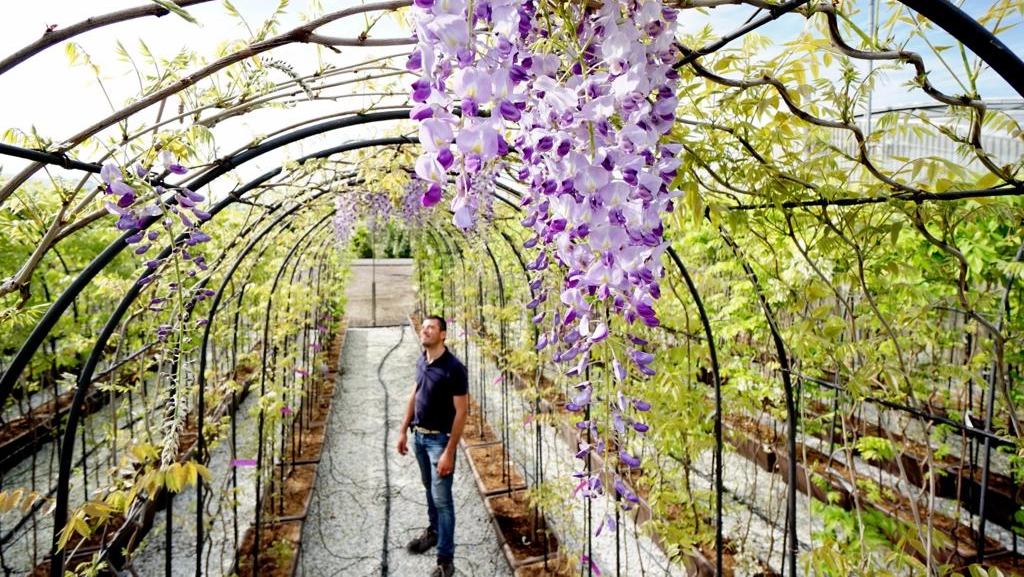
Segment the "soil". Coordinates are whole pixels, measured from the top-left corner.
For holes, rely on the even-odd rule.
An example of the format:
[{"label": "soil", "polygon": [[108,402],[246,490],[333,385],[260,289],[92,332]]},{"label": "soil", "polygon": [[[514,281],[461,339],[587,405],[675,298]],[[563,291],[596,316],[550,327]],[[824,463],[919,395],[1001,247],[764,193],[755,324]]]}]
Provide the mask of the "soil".
[{"label": "soil", "polygon": [[569,560],[563,557],[559,556],[554,558],[525,565],[516,568],[515,573],[515,577],[574,577],[580,574],[578,567],[578,562]]},{"label": "soil", "polygon": [[497,442],[497,436],[489,424],[483,418],[480,413],[469,415],[464,429],[462,439],[467,446],[479,445]]},{"label": "soil", "polygon": [[[808,479],[811,474],[828,482],[830,490],[840,494],[838,504],[847,510],[855,506],[855,498],[843,487],[842,480],[872,480],[814,449],[798,443],[797,454],[807,456],[804,462],[798,463],[797,486],[799,491],[809,494],[819,501],[827,502],[827,497],[823,488]],[[929,517],[933,526],[938,533],[953,537],[949,543],[933,543],[934,550],[932,556],[961,567],[974,561],[976,553],[974,545],[978,536],[974,530],[943,514],[925,510],[922,514]],[[912,526],[913,520],[911,504],[905,495],[883,492],[880,501],[868,501],[865,494],[859,495],[861,504]],[[998,568],[1015,575],[1021,567],[1022,558],[1006,550],[996,541],[986,538],[986,566]],[[751,450],[764,453],[771,451],[774,456],[771,470],[780,473],[788,468],[788,457],[780,451],[764,449],[760,443],[733,443],[745,457],[756,462],[769,461],[757,455],[748,454]],[[754,438],[766,440],[772,438],[773,433],[764,426],[747,419],[741,420],[730,420],[728,425]],[[898,531],[889,537],[896,546],[903,546],[906,553],[920,557],[921,552],[906,543],[905,536]]]},{"label": "soil", "polygon": [[554,534],[547,530],[543,515],[532,508],[525,491],[517,491],[504,495],[488,497],[486,501],[501,532],[507,545],[516,559],[523,560],[548,554],[552,555],[558,550],[558,541]]},{"label": "soil", "polygon": [[[290,577],[293,573],[301,535],[301,522],[297,521],[270,524],[263,527],[260,536],[260,552],[258,560],[258,574],[262,577]],[[250,528],[243,539],[241,550],[251,552],[240,557],[238,575],[242,576],[253,574],[251,550],[254,544],[254,531]]]},{"label": "soil", "polygon": [[[724,543],[724,549],[722,557],[722,568],[721,575],[724,577],[733,577],[736,573],[736,565],[735,556],[736,552],[735,545],[726,539]],[[713,565],[716,558],[716,553],[713,542],[708,544],[702,544],[698,546],[699,553]],[[773,575],[770,570],[760,575]]]},{"label": "soil", "polygon": [[[467,456],[480,481],[483,495],[495,495],[486,499],[496,525],[512,557],[512,565],[546,555],[553,556],[557,550],[557,538],[547,528],[543,515],[531,507],[525,491],[526,484],[514,462],[510,461],[503,443],[499,442],[493,429],[482,416],[476,401],[470,398],[470,417],[463,435]],[[516,575],[576,575],[572,564],[563,559],[560,563],[551,559],[546,569],[543,561],[531,564],[531,570],[524,567],[516,570]]]},{"label": "soil", "polygon": [[322,423],[316,424],[312,424],[308,429],[304,429],[298,432],[297,437],[288,450],[288,457],[293,462],[315,462],[319,460],[322,450],[324,439],[324,427]]},{"label": "soil", "polygon": [[508,456],[504,452],[504,444],[499,443],[488,445],[467,448],[467,453],[483,485],[483,494],[492,494],[499,491],[507,491],[525,488],[525,483],[514,463],[508,460]]},{"label": "soil", "polygon": [[476,401],[470,396],[469,403],[469,413],[463,433],[462,440],[466,446],[470,446],[496,442],[498,439],[493,429],[485,418]]},{"label": "soil", "polygon": [[[315,479],[316,471],[316,464],[296,465],[285,469],[285,477],[282,490],[273,492],[266,509],[269,515],[282,519],[305,516]],[[281,488],[280,477],[280,469],[275,467],[273,489]]]}]

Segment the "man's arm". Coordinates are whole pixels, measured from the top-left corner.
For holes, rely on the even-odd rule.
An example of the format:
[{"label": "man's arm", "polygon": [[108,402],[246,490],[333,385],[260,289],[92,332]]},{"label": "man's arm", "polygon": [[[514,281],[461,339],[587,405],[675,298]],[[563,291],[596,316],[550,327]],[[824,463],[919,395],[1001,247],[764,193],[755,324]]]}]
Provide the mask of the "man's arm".
[{"label": "man's arm", "polygon": [[407,408],[403,419],[399,437],[397,443],[397,449],[400,455],[407,455],[407,433],[414,417],[416,392],[417,387],[415,383],[407,403]]},{"label": "man's arm", "polygon": [[454,472],[455,454],[467,419],[468,411],[468,395],[453,396],[453,402],[456,413],[453,422],[449,440],[447,445],[438,462],[437,471],[440,476],[448,476]]}]

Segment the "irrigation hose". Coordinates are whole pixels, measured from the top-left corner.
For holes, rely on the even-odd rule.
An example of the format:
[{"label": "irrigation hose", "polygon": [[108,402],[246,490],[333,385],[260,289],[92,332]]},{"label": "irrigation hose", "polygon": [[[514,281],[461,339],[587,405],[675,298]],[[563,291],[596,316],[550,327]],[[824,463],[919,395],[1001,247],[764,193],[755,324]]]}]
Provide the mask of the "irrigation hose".
[{"label": "irrigation hose", "polygon": [[381,573],[382,577],[387,577],[389,573],[389,561],[388,557],[391,508],[391,491],[389,457],[390,439],[389,435],[391,423],[389,414],[390,408],[390,395],[382,374],[383,367],[389,357],[402,345],[406,331],[403,326],[398,342],[383,356],[377,368],[377,377],[383,391],[384,399],[384,432],[383,453],[384,475],[384,489],[385,507],[382,543]]}]

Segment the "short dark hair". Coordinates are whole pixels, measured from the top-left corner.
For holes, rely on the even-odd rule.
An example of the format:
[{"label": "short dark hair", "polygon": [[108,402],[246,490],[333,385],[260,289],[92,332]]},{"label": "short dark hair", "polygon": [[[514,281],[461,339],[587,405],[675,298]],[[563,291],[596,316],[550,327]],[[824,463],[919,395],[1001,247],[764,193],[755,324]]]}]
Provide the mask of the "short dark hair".
[{"label": "short dark hair", "polygon": [[447,332],[447,324],[444,318],[438,315],[429,315],[424,319],[424,323],[430,320],[436,320],[441,331]]}]

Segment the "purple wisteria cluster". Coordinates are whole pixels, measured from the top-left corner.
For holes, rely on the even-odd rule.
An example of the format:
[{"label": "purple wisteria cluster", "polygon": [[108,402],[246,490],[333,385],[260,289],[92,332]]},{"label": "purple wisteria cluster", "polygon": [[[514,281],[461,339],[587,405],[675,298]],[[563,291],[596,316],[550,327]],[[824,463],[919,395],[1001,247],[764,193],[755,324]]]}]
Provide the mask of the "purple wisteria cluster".
[{"label": "purple wisteria cluster", "polygon": [[[521,0],[505,0],[473,3],[473,16],[467,15],[468,5],[465,0],[417,0],[414,22],[419,43],[410,56],[408,68],[422,74],[413,86],[412,98],[417,103],[410,116],[420,122],[420,140],[423,151],[416,164],[415,175],[429,184],[421,198],[423,205],[429,207],[438,203],[451,175],[454,179],[454,193],[450,202],[454,225],[465,231],[474,225],[482,198],[490,197],[494,179],[484,177],[495,161],[508,154],[509,148],[504,135],[519,117],[525,102],[516,86],[527,79],[525,68],[516,64],[519,49],[517,40],[523,17]],[[475,31],[478,26],[486,32]]]},{"label": "purple wisteria cluster", "polygon": [[335,236],[338,246],[347,246],[353,232],[358,213],[354,201],[353,195],[347,194],[342,194],[337,197],[335,201],[335,214],[332,220]]},{"label": "purple wisteria cluster", "polygon": [[335,215],[333,219],[333,223],[336,239],[340,245],[346,245],[354,231],[354,225],[361,219],[371,231],[376,232],[382,229],[394,216],[395,209],[390,197],[384,192],[366,192],[347,192],[338,196],[335,203]]},{"label": "purple wisteria cluster", "polygon": [[[153,272],[138,281],[139,285],[147,285],[161,278],[158,269],[170,258],[178,258],[192,265],[183,272],[183,276],[167,283],[168,293],[152,297],[147,308],[154,312],[162,311],[173,294],[184,293],[192,304],[214,295],[211,289],[186,287],[187,279],[194,279],[209,268],[203,255],[192,255],[191,249],[212,239],[198,227],[212,216],[198,205],[206,199],[203,195],[183,187],[169,189],[161,185],[151,185],[151,168],[136,162],[126,174],[114,163],[103,164],[100,172],[107,211],[118,218],[114,226],[120,231],[136,231],[125,239],[127,243],[134,246],[133,253],[144,260],[164,232],[173,240],[180,232],[185,235],[183,243],[176,247],[169,258],[145,260],[145,266]],[[183,175],[188,171],[170,151],[164,149],[160,156],[164,171],[168,174]],[[167,323],[158,326],[157,336],[160,341],[166,340],[174,328]],[[155,226],[145,227],[145,221],[155,219]],[[197,326],[205,325],[206,319],[197,319]]]},{"label": "purple wisteria cluster", "polygon": [[[661,258],[666,246],[662,216],[672,211],[680,145],[664,142],[675,121],[679,83],[673,64],[680,57],[674,45],[677,11],[653,0],[606,1],[601,6],[562,2],[543,15],[533,0],[415,0],[414,20],[417,43],[407,67],[421,76],[412,84],[413,118],[419,122],[422,148],[415,174],[427,184],[421,201],[426,207],[438,203],[453,179],[451,202],[455,225],[470,229],[490,184],[495,165],[507,165],[528,191],[521,203],[525,216],[520,223],[530,232],[525,247],[536,252],[527,267],[533,274],[533,322],[542,328],[537,349],[551,349],[555,362],[566,363],[568,374],[585,378],[592,347],[609,338],[611,316],[623,319],[622,347],[607,347],[610,369],[618,391],[603,398],[620,465],[638,467],[641,461],[626,450],[626,432],[644,433],[648,426],[633,417],[651,406],[622,392],[631,372],[651,376],[654,355],[643,350],[647,343],[628,327],[660,324],[653,305],[660,295]],[[578,457],[609,451],[597,422],[586,417],[577,425],[593,442],[582,442]],[[585,413],[595,397],[594,384],[585,379],[567,408]],[[584,471],[577,492],[589,496],[603,494],[600,477]],[[557,292],[544,287],[545,277],[559,277]],[[557,266],[558,275],[545,273]]]}]

